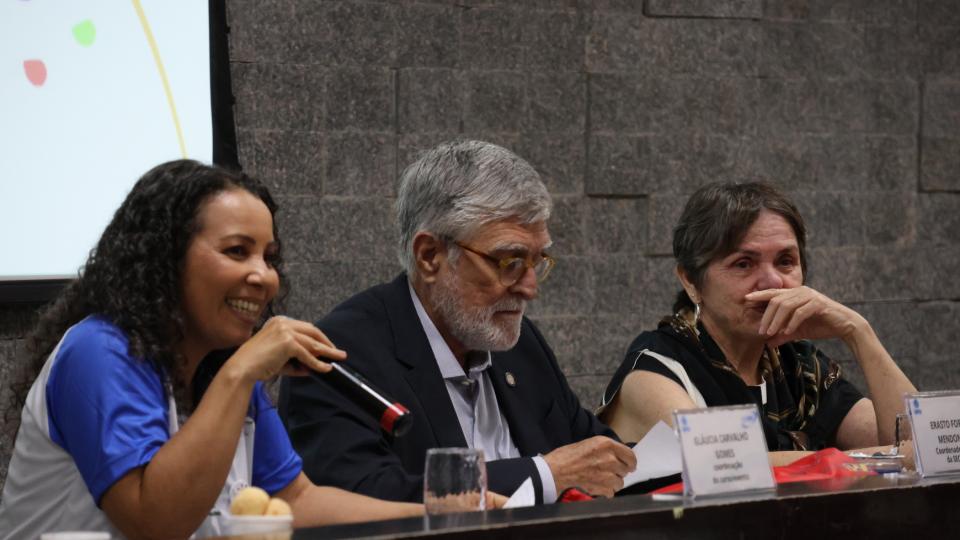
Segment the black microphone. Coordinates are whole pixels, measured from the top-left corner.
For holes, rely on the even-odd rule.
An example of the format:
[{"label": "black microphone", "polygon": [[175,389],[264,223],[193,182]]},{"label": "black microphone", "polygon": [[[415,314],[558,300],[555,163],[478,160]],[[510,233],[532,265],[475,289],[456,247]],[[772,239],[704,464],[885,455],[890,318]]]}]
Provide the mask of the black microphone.
[{"label": "black microphone", "polygon": [[[332,361],[328,364],[333,368],[328,373],[322,373],[306,368],[310,375],[327,383],[379,421],[380,426],[386,433],[399,438],[409,431],[413,420],[412,415],[408,409],[400,403],[388,397],[358,373],[337,361]],[[300,363],[292,358],[292,362]]]}]

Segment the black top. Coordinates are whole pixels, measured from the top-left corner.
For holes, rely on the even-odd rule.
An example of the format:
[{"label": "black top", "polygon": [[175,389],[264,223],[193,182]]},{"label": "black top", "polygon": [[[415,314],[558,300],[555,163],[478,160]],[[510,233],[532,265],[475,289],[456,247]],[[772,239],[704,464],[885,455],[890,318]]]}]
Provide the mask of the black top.
[{"label": "black top", "polygon": [[603,403],[610,404],[629,372],[638,369],[654,372],[669,378],[683,386],[678,376],[657,359],[644,352],[649,350],[677,361],[684,369],[692,383],[702,395],[708,407],[756,403],[763,413],[763,426],[769,450],[817,450],[835,445],[837,429],[853,405],[863,397],[853,385],[841,377],[841,367],[808,341],[798,341],[785,344],[775,349],[766,349],[760,363],[766,391],[766,404],[762,404],[760,387],[748,387],[701,324],[694,330],[686,320],[677,315],[663,319],[657,329],[640,334],[629,347],[629,351],[606,390]]}]

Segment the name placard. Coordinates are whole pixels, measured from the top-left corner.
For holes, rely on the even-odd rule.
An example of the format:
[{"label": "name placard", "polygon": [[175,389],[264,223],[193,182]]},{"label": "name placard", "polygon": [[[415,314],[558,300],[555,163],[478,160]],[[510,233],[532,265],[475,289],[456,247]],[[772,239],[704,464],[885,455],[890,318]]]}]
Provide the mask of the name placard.
[{"label": "name placard", "polygon": [[758,409],[755,405],[734,406],[674,411],[674,424],[677,428],[682,451],[684,494],[689,497],[730,493],[735,492],[773,489],[775,485]]},{"label": "name placard", "polygon": [[910,420],[917,468],[920,475],[925,477],[952,474],[960,474],[960,390],[946,392],[924,392],[905,395],[906,408]]}]

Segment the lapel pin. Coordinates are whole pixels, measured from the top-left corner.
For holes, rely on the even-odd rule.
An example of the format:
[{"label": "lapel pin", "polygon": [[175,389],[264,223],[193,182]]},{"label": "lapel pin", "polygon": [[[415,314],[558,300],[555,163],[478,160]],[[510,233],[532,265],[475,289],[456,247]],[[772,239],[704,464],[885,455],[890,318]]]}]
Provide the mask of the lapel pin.
[{"label": "lapel pin", "polygon": [[514,375],[510,372],[506,372],[505,375],[505,379],[507,384],[511,387],[515,387],[516,385],[516,379]]}]

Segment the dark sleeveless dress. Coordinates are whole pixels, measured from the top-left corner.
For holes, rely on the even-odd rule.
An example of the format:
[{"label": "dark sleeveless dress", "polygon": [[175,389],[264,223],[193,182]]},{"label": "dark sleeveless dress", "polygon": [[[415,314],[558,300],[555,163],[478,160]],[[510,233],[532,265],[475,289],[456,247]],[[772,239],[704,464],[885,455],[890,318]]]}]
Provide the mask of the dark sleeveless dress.
[{"label": "dark sleeveless dress", "polygon": [[685,318],[678,316],[664,318],[656,330],[642,333],[633,341],[625,358],[605,391],[602,408],[611,402],[628,374],[635,369],[647,370],[667,377],[683,386],[679,377],[656,358],[642,352],[648,350],[678,361],[693,384],[702,395],[708,407],[756,403],[762,412],[764,432],[769,450],[817,450],[835,445],[836,431],[849,411],[863,396],[852,384],[842,378],[840,366],[820,351],[810,341],[798,341],[785,344],[775,349],[767,348],[761,360],[760,369],[765,383],[766,403],[762,402],[760,388],[746,385],[702,325],[698,324],[696,333]]}]

